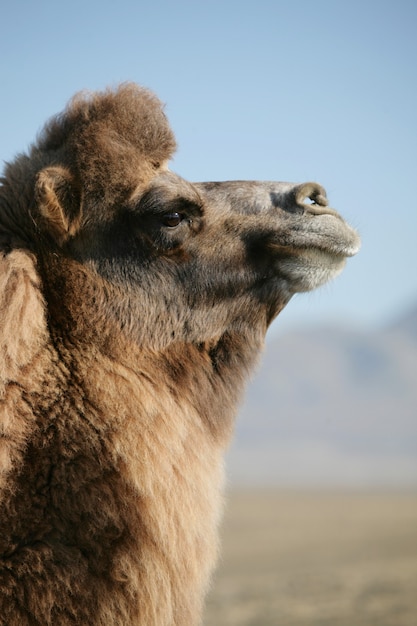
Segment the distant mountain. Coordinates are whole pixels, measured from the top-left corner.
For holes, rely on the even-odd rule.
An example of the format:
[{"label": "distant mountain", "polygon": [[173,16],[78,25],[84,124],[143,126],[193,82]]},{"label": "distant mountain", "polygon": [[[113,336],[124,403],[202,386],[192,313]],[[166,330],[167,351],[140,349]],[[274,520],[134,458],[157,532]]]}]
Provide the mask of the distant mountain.
[{"label": "distant mountain", "polygon": [[236,438],[229,455],[228,474],[232,484],[277,484],[417,487],[417,307],[379,332],[361,332],[344,328],[318,328],[289,333],[269,341],[258,372],[248,392],[237,423]]},{"label": "distant mountain", "polygon": [[412,308],[395,320],[390,325],[387,330],[401,333],[405,334],[408,338],[412,338],[417,342],[417,304]]}]

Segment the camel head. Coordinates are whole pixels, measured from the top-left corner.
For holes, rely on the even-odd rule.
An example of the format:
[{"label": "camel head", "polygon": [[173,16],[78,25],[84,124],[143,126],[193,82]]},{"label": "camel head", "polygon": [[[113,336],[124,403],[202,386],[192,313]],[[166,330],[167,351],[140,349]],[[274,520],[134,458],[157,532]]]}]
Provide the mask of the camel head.
[{"label": "camel head", "polygon": [[347,258],[359,249],[359,236],[328,204],[324,189],[316,183],[257,182],[247,181],[191,183],[169,170],[167,164],[176,144],[159,102],[151,93],[134,85],[125,85],[114,91],[76,97],[65,112],[49,123],[28,157],[21,157],[6,170],[5,186],[23,176],[21,184],[29,193],[17,222],[26,225],[24,240],[38,258],[47,287],[49,306],[56,309],[51,318],[67,316],[72,327],[91,337],[94,332],[102,337],[109,333],[113,323],[140,344],[160,348],[172,342],[201,342],[211,340],[231,330],[256,327],[263,331],[295,293],[314,289],[339,274]]}]

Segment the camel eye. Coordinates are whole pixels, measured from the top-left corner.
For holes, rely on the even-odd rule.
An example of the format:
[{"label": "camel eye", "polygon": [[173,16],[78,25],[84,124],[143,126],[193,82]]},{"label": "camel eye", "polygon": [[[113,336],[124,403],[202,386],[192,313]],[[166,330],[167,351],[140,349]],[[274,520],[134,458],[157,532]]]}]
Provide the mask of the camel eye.
[{"label": "camel eye", "polygon": [[177,226],[181,223],[183,219],[183,215],[177,212],[171,212],[162,216],[162,220],[161,220],[163,225],[170,228],[173,228]]}]

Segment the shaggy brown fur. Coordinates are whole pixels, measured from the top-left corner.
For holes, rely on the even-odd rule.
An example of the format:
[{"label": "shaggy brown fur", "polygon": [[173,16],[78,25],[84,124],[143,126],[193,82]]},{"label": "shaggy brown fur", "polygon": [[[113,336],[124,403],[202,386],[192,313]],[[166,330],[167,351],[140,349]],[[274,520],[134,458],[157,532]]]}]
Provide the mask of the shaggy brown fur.
[{"label": "shaggy brown fur", "polygon": [[326,203],[324,190],[316,184],[258,183],[188,183],[168,170],[166,164],[176,144],[157,98],[136,85],[124,85],[115,91],[75,97],[65,112],[48,123],[36,146],[6,167],[0,190],[0,623],[5,626],[190,626],[200,623],[202,601],[217,554],[217,527],[221,509],[222,455],[232,433],[233,419],[244,382],[258,355],[268,325],[295,292],[314,288],[336,274],[358,246],[358,237]]}]

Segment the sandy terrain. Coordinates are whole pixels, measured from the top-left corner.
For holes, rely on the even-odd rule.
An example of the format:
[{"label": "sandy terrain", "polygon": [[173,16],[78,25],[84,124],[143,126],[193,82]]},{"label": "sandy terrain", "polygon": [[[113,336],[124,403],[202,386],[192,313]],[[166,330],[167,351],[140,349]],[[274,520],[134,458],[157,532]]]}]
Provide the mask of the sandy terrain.
[{"label": "sandy terrain", "polygon": [[417,626],[417,493],[351,493],[271,491],[236,492],[228,495],[222,535],[222,557],[207,604],[204,625],[210,626]]}]

